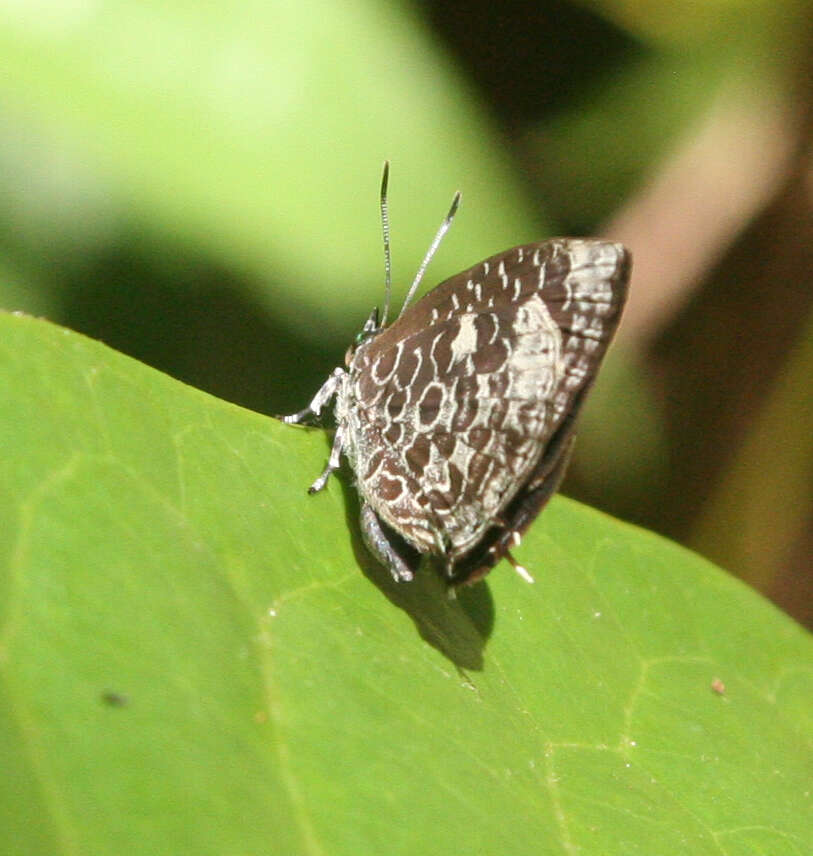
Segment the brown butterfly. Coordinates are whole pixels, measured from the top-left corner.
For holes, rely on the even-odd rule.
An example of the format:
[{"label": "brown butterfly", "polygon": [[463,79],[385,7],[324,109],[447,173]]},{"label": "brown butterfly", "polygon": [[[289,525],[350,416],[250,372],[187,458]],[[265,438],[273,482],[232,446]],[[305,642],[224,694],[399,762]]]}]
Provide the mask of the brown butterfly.
[{"label": "brown butterfly", "polygon": [[461,194],[456,196],[414,280],[397,320],[386,327],[391,285],[387,195],[388,167],[386,163],[380,193],[386,264],[386,303],[381,323],[375,309],[347,353],[344,368],[336,368],[305,410],[282,419],[293,424],[319,414],[335,395],[336,434],[327,468],[309,489],[311,493],[321,490],[345,453],[354,472],[362,502],[361,525],[366,545],[399,582],[411,580],[424,553],[441,556],[451,585],[475,582],[504,555],[527,580],[533,579],[509,552],[555,491],[564,474],[574,437],[574,423],[618,324],[626,297],[631,265],[630,253],[620,244],[591,239],[559,238],[512,248],[446,280],[409,308],[409,303],[430,260],[456,213]]}]

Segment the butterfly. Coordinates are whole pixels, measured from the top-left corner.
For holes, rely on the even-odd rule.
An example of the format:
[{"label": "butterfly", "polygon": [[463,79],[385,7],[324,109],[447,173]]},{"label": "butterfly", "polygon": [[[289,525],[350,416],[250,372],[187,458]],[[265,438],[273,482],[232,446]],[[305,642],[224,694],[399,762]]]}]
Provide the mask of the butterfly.
[{"label": "butterfly", "polygon": [[336,431],[328,465],[308,491],[320,491],[345,454],[351,466],[361,500],[361,530],[367,548],[400,582],[412,580],[424,554],[438,555],[450,586],[476,582],[504,556],[527,581],[533,578],[510,552],[561,483],[574,441],[576,420],[617,327],[626,298],[631,266],[630,252],[619,243],[581,238],[557,238],[507,249],[442,282],[410,307],[410,302],[433,255],[454,217],[460,201],[459,192],[426,254],[396,320],[387,327],[391,282],[387,193],[389,166],[385,163],[380,200],[386,263],[386,300],[381,321],[375,308],[346,354],[344,367],[336,368],[305,409],[282,420],[294,424],[317,416],[335,398]]}]

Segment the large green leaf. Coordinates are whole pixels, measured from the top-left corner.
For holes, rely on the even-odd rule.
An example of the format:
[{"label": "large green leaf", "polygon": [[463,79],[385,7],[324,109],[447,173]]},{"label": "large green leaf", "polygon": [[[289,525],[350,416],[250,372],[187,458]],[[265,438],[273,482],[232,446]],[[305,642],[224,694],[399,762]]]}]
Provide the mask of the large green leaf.
[{"label": "large green leaf", "polygon": [[363,553],[355,523],[357,500],[340,478],[314,498],[303,490],[322,465],[328,447],[323,432],[293,428],[211,398],[78,335],[29,318],[0,316],[0,520],[0,677],[0,852],[11,854],[341,854],[388,853],[803,854],[813,845],[810,801],[813,647],[805,632],[744,586],[684,549],[566,500],[554,500],[517,551],[537,579],[530,587],[504,566],[453,601],[428,569],[411,585],[396,586]]}]

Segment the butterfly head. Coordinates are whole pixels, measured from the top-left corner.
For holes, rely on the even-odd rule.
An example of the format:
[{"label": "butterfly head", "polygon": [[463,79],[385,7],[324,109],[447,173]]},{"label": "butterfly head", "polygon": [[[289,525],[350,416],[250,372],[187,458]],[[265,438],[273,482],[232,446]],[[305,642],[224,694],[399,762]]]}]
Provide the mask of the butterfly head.
[{"label": "butterfly head", "polygon": [[345,365],[349,367],[359,347],[373,338],[381,329],[378,316],[378,308],[375,307],[361,329],[356,335],[352,344],[348,349],[345,355]]}]

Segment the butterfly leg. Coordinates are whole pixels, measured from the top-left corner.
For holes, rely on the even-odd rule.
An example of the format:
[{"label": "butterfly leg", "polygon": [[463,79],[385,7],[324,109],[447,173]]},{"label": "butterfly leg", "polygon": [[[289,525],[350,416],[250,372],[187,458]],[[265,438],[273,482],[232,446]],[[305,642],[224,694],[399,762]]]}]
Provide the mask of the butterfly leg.
[{"label": "butterfly leg", "polygon": [[[527,569],[516,560],[510,551],[506,549],[504,556],[509,562],[520,577],[528,583],[532,585],[535,581],[533,577]],[[518,531],[511,534],[516,536],[514,539],[518,545],[520,538]]]},{"label": "butterfly leg", "polygon": [[385,528],[378,516],[369,504],[363,503],[361,510],[360,518],[362,537],[368,549],[377,560],[389,570],[396,582],[407,582],[412,580],[421,560],[421,554],[405,543],[397,544]]},{"label": "butterfly leg", "polygon": [[340,458],[344,445],[344,432],[341,424],[336,429],[333,444],[327,465],[324,470],[308,489],[308,494],[313,494],[322,490],[325,486],[332,472],[339,468],[341,462]]},{"label": "butterfly leg", "polygon": [[295,424],[306,420],[312,416],[318,416],[323,408],[336,393],[346,374],[344,369],[337,366],[316,394],[308,406],[302,410],[294,414],[279,417],[285,424]]}]

